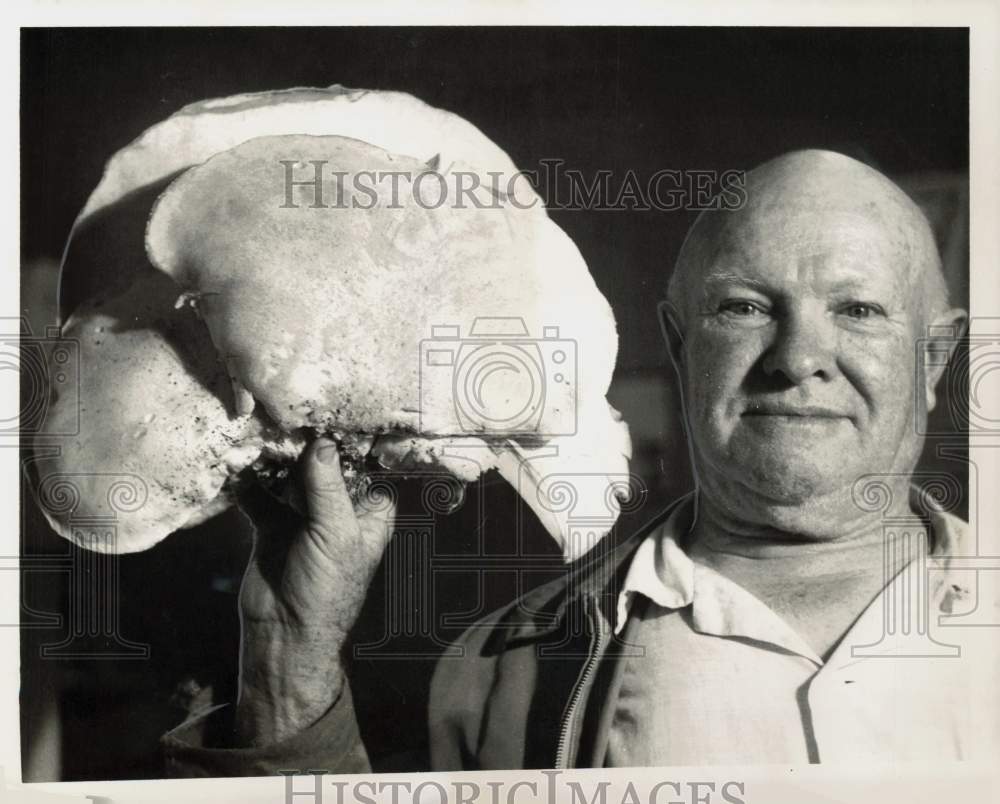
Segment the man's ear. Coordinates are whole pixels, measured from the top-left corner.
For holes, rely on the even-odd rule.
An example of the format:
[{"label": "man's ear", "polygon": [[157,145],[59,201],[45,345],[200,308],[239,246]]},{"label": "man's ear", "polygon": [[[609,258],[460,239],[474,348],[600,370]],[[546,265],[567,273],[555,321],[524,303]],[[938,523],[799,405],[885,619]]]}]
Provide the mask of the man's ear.
[{"label": "man's ear", "polygon": [[965,310],[953,308],[938,315],[928,327],[926,337],[920,341],[921,351],[917,356],[923,366],[927,412],[933,410],[936,404],[936,386],[950,361],[959,342],[965,333],[968,323],[968,316]]},{"label": "man's ear", "polygon": [[683,349],[684,337],[679,314],[677,310],[669,300],[663,300],[658,303],[657,308],[659,323],[662,336],[675,369],[682,376],[681,369],[683,361]]}]

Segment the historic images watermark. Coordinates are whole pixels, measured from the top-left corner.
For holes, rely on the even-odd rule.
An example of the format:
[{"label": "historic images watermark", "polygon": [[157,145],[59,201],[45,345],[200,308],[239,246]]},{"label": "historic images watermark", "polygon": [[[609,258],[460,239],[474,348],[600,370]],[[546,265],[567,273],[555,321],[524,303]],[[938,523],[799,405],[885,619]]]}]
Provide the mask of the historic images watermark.
[{"label": "historic images watermark", "polygon": [[[284,191],[282,209],[345,209],[368,210],[381,206],[387,209],[402,209],[412,204],[422,209],[437,209],[446,205],[455,209],[502,209],[508,206],[526,210],[544,203],[548,211],[657,211],[661,212],[721,210],[734,212],[746,204],[745,171],[734,169],[723,170],[662,168],[644,176],[631,169],[619,174],[604,168],[587,175],[579,169],[565,167],[565,159],[540,159],[540,169],[514,172],[469,170],[451,165],[441,170],[433,159],[423,171],[337,170],[329,160],[279,160],[277,167]],[[301,193],[305,189],[312,190],[306,198]]]},{"label": "historic images watermark", "polygon": [[[50,515],[68,514],[75,542],[90,548],[59,556],[23,554],[17,560],[21,572],[58,573],[69,583],[69,613],[65,623],[25,607],[23,627],[62,630],[62,639],[42,647],[46,658],[147,659],[149,647],[120,633],[116,532],[119,516],[145,505],[145,480],[133,474],[52,474],[43,468],[63,438],[73,437],[79,428],[79,344],[53,330],[35,338],[24,321],[8,320],[9,336],[3,348],[5,365],[22,373],[24,391],[17,417],[22,435],[35,435],[43,429],[54,394],[70,395],[73,414],[25,459],[24,470],[36,473],[35,503]],[[597,533],[611,529],[621,511],[635,512],[648,502],[642,481],[634,476],[552,471],[543,454],[514,479],[520,505],[513,553],[497,557],[478,544],[478,604],[470,611],[452,611],[438,596],[439,581],[456,572],[469,573],[467,558],[442,554],[435,542],[440,518],[466,504],[465,486],[449,471],[421,472],[422,507],[398,518],[390,535],[395,545],[388,551],[384,633],[376,640],[354,645],[356,656],[368,658],[461,657],[445,635],[487,614],[485,588],[492,574],[515,572],[525,592],[536,575],[565,569],[557,556],[531,555],[520,538],[530,508],[551,512],[565,519],[566,538],[581,543],[580,555],[600,542]],[[854,487],[858,509],[882,516],[886,582],[882,633],[870,643],[851,645],[854,657],[939,658],[961,656],[955,628],[1000,626],[989,602],[995,598],[997,559],[974,548],[965,556],[934,554],[922,512],[903,517],[893,515],[892,496],[900,478],[866,474]],[[477,320],[467,334],[454,327],[434,327],[420,347],[421,393],[441,393],[452,400],[455,432],[510,438],[537,428],[556,388],[575,388],[578,368],[575,340],[560,337],[553,327],[531,334],[522,318]],[[988,387],[1000,362],[1000,319],[973,319],[966,332],[930,332],[917,345],[918,368],[931,365],[944,351],[942,342],[964,338],[969,357],[948,372],[950,426],[939,433],[926,425],[924,372],[915,372],[915,420],[923,435],[954,434],[973,443],[994,444],[1000,420]],[[959,475],[919,473],[907,479],[919,485],[926,504],[945,512],[955,509],[964,493]],[[946,566],[967,570],[966,611],[940,616],[932,604],[934,583]],[[370,476],[367,501],[394,500],[407,474],[382,471]],[[478,465],[472,475],[484,473],[492,457],[486,442],[479,445],[451,445],[448,459]],[[72,515],[84,490],[107,500],[103,517],[80,518]],[[965,462],[969,473],[969,497],[979,497],[976,465],[962,455],[941,455]],[[576,430],[574,416],[570,425],[546,436],[572,435]],[[569,624],[571,633],[584,629],[583,621]]]},{"label": "historic images watermark", "polygon": [[323,776],[327,770],[279,770],[285,778],[284,804],[342,804],[353,801],[363,804],[398,804],[401,800],[415,804],[561,804],[745,804],[747,791],[743,780],[709,781],[666,779],[627,783],[612,789],[611,781],[598,779],[581,779],[561,770],[540,770],[520,773],[517,779],[463,779],[414,781],[378,779],[358,779],[343,781]]}]

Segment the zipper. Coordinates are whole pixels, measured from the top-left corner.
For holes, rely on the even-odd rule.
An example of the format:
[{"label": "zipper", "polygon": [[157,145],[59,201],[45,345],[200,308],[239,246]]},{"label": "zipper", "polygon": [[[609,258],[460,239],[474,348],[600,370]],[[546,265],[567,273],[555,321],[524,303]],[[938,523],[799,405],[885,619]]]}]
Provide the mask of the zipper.
[{"label": "zipper", "polygon": [[587,615],[592,627],[593,636],[591,641],[590,654],[571,696],[561,728],[554,768],[563,769],[568,767],[568,749],[573,732],[578,708],[584,692],[590,683],[599,663],[602,643],[604,639],[604,623],[597,610],[597,599],[589,596]]}]

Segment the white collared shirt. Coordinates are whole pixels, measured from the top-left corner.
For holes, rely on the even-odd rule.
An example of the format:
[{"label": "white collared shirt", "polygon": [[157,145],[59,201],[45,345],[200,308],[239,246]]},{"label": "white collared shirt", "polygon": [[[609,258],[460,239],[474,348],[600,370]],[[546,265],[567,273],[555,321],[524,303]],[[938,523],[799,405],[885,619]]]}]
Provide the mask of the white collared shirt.
[{"label": "white collared shirt", "polygon": [[[621,634],[634,606],[639,619],[629,633],[630,657],[626,658],[606,755],[606,766],[641,766],[720,764],[797,764],[819,761],[902,761],[929,758],[969,758],[998,747],[996,629],[937,628],[937,615],[959,609],[975,579],[972,573],[927,569],[926,555],[897,565],[906,566],[860,616],[826,662],[777,614],[755,596],[715,570],[692,561],[678,544],[692,515],[690,499],[638,547],[617,602],[616,633]],[[935,556],[958,556],[966,523],[944,512],[930,514]],[[917,519],[886,526],[913,533],[915,547],[921,544]],[[899,620],[905,612],[920,619]],[[647,605],[635,607],[640,595]]]}]

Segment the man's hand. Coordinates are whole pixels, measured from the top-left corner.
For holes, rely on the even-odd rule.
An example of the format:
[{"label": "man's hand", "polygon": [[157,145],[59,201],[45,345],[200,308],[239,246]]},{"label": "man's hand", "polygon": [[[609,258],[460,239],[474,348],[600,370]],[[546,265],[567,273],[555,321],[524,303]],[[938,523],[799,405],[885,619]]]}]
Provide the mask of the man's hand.
[{"label": "man's hand", "polygon": [[251,518],[255,531],[253,552],[239,593],[242,628],[239,691],[236,718],[237,737],[242,745],[262,745],[288,738],[318,720],[336,700],[345,682],[340,652],[362,606],[368,586],[390,536],[395,509],[394,499],[365,497],[354,507],[345,488],[337,448],[330,440],[318,439],[305,450],[298,467],[302,495],[289,506],[280,505],[260,487],[247,490],[240,499],[240,508]]}]

